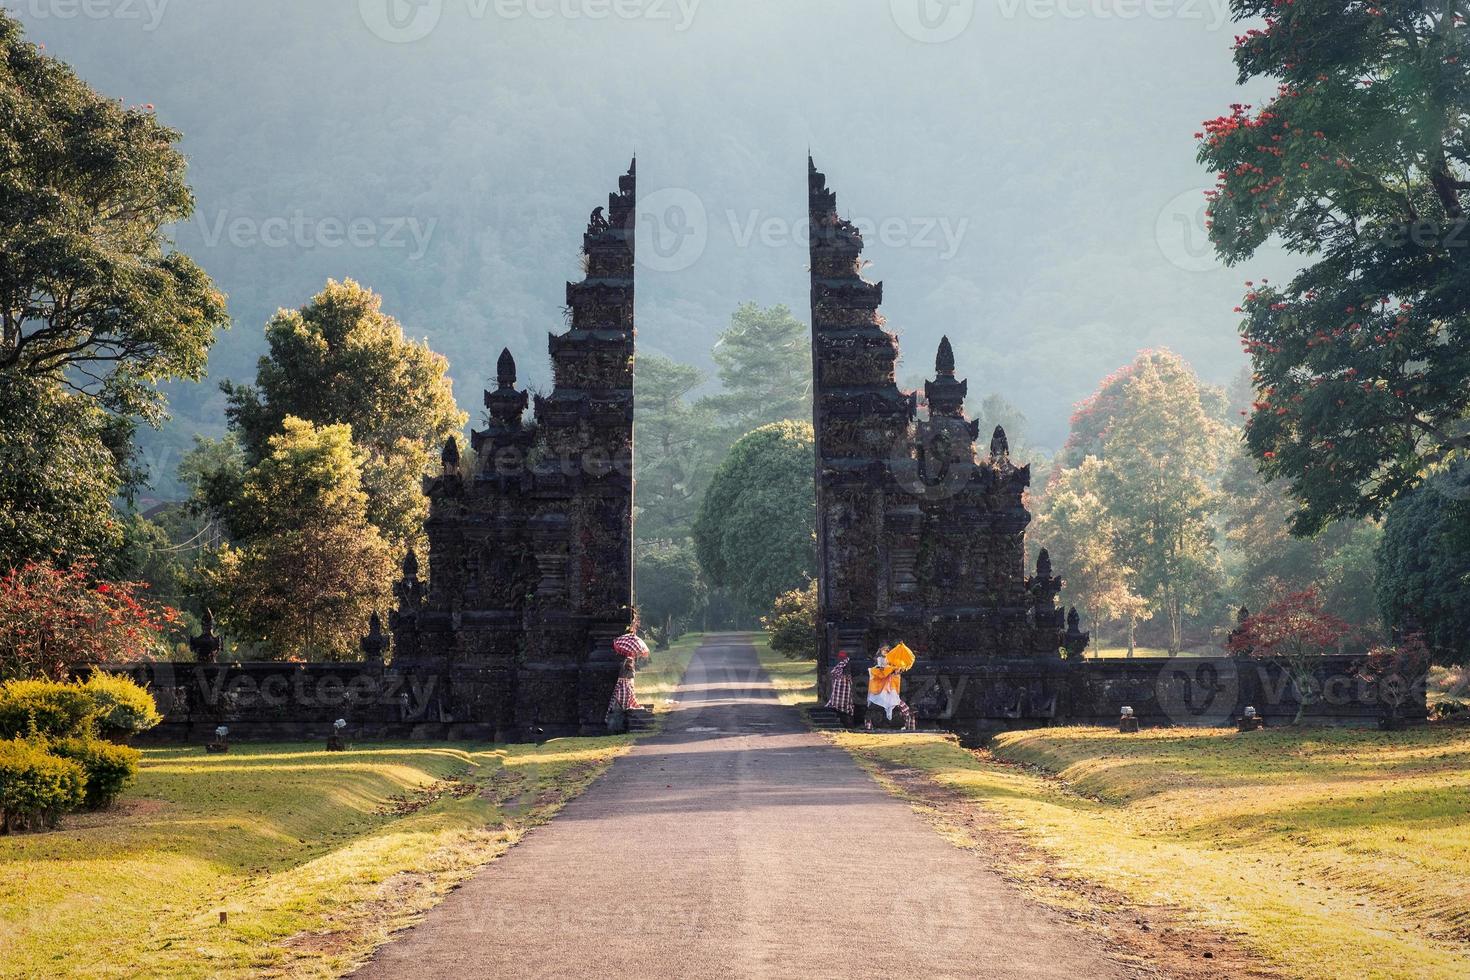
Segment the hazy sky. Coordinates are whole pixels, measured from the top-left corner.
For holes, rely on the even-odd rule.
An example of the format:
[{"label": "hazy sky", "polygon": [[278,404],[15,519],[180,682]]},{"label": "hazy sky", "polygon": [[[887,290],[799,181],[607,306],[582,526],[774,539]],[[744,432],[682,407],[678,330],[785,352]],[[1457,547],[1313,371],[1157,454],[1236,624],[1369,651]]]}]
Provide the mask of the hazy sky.
[{"label": "hazy sky", "polygon": [[[809,147],[849,216],[868,223],[870,277],[885,280],[886,315],[905,343],[905,379],[929,368],[939,335],[949,333],[975,396],[996,390],[1024,408],[1041,445],[1060,443],[1072,404],[1143,346],[1173,346],[1210,379],[1224,383],[1242,367],[1233,312],[1245,279],[1288,273],[1282,257],[1225,270],[1204,249],[1201,190],[1212,182],[1193,160],[1198,123],[1251,96],[1236,86],[1226,0],[441,0],[26,0],[10,4],[32,35],[104,92],[156,107],[160,118],[183,131],[200,213],[175,235],[229,293],[236,323],[211,362],[217,376],[249,377],[264,321],[276,307],[301,305],[329,276],[354,276],[383,292],[388,310],[452,358],[460,405],[472,411],[502,343],[515,346],[531,380],[545,379],[544,334],[561,328],[562,281],[576,276],[580,228],[636,151],[640,178],[639,346],[707,366],[709,347],[739,301],[784,302],[807,319],[804,168]],[[212,387],[176,398],[184,422],[207,428],[219,415]]]}]

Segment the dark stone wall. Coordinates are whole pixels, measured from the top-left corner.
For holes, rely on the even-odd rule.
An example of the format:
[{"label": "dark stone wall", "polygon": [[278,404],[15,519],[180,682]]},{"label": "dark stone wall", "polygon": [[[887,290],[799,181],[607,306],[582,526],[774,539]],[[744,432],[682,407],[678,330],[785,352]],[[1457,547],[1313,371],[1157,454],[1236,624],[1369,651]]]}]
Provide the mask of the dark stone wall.
[{"label": "dark stone wall", "polygon": [[[1059,724],[1116,726],[1123,707],[1132,707],[1143,726],[1230,727],[1251,706],[1272,727],[1291,723],[1302,699],[1290,679],[1276,663],[1221,656],[1213,658],[1154,658],[1083,660],[1031,658],[960,658],[948,661],[921,661],[905,676],[903,694],[924,721],[962,732],[983,732]],[[1406,692],[1392,687],[1386,690],[1357,673],[1363,658],[1332,656],[1318,661],[1303,718],[1305,724],[1376,726],[1391,704],[1398,704],[1403,721],[1422,722],[1427,716],[1423,680],[1411,681]]]},{"label": "dark stone wall", "polygon": [[[231,740],[326,739],[338,717],[348,721],[347,738],[504,740],[517,737],[538,738],[559,734],[528,723],[541,710],[572,714],[603,711],[613,673],[585,684],[586,666],[532,664],[516,675],[500,668],[457,665],[414,672],[362,664],[252,662],[219,664],[151,663],[105,668],[131,677],[152,690],[166,721],[144,737],[155,742],[206,742],[220,724],[229,726]],[[1061,724],[1116,725],[1123,706],[1131,706],[1144,726],[1228,727],[1251,705],[1274,727],[1292,722],[1299,702],[1295,689],[1275,664],[1226,657],[1081,660],[983,657],[920,661],[904,678],[903,693],[923,722],[970,734]],[[1320,662],[1304,721],[1309,724],[1374,726],[1384,714],[1384,692],[1355,673],[1359,657],[1325,657]],[[1409,689],[1401,714],[1409,724],[1426,720],[1423,681]],[[861,677],[869,663],[857,662],[854,675]]]}]

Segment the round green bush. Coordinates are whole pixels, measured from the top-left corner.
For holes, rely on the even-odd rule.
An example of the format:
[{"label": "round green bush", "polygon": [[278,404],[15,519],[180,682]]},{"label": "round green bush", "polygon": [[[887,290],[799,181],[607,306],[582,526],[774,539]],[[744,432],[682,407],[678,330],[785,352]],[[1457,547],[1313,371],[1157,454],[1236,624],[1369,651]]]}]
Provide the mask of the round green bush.
[{"label": "round green bush", "polygon": [[82,766],[77,762],[54,755],[35,744],[19,740],[0,741],[0,833],[55,827],[61,815],[82,805],[85,799],[86,777]]},{"label": "round green bush", "polygon": [[0,739],[39,737],[45,739],[84,737],[92,734],[98,709],[97,701],[78,685],[38,679],[10,681],[0,686]]},{"label": "round green bush", "polygon": [[81,686],[83,691],[92,698],[96,706],[96,721],[102,733],[110,737],[127,736],[148,730],[160,724],[162,719],[152,694],[145,688],[126,676],[100,671],[96,671]]},{"label": "round green bush", "polygon": [[125,787],[132,783],[137,774],[142,754],[131,747],[97,739],[65,739],[49,745],[49,751],[56,756],[74,761],[82,767],[85,775],[85,805],[90,809],[102,809],[110,806]]}]

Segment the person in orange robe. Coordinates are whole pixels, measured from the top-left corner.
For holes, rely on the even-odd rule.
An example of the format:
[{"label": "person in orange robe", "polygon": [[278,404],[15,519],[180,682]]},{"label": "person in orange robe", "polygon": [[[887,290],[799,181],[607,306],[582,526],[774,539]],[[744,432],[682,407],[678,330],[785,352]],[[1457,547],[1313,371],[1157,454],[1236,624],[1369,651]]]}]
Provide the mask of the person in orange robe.
[{"label": "person in orange robe", "polygon": [[871,710],[875,707],[882,708],[890,722],[894,709],[898,710],[903,717],[905,730],[916,730],[916,719],[910,707],[901,698],[901,674],[913,664],[913,654],[903,643],[892,647],[883,647],[877,656],[875,666],[869,669],[868,701],[869,713],[865,720],[865,730],[872,730]]}]

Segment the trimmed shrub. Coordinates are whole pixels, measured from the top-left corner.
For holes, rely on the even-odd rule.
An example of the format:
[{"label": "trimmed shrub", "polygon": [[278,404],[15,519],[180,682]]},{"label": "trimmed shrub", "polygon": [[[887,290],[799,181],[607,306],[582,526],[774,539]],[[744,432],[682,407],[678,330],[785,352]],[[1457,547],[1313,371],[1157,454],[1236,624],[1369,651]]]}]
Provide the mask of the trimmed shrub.
[{"label": "trimmed shrub", "polygon": [[792,660],[813,659],[817,652],[817,582],[812,580],[804,589],[787,592],[777,597],[770,614],[762,618],[761,623],[769,635],[771,649]]},{"label": "trimmed shrub", "polygon": [[74,761],[82,767],[85,775],[84,804],[90,809],[103,809],[111,805],[124,788],[132,783],[137,774],[142,755],[137,749],[102,740],[74,738],[58,741],[49,746],[49,751],[56,756]]},{"label": "trimmed shrub", "polygon": [[0,741],[0,832],[55,827],[61,815],[82,805],[85,798],[86,777],[80,763],[51,754],[35,744],[18,740]]},{"label": "trimmed shrub", "polygon": [[102,734],[109,737],[124,737],[148,730],[160,724],[162,720],[152,693],[128,677],[97,670],[80,687],[96,704],[96,722]]},{"label": "trimmed shrub", "polygon": [[98,709],[97,702],[78,685],[38,679],[34,680],[16,680],[0,685],[0,739],[39,737],[47,739],[84,737],[92,734]]}]

